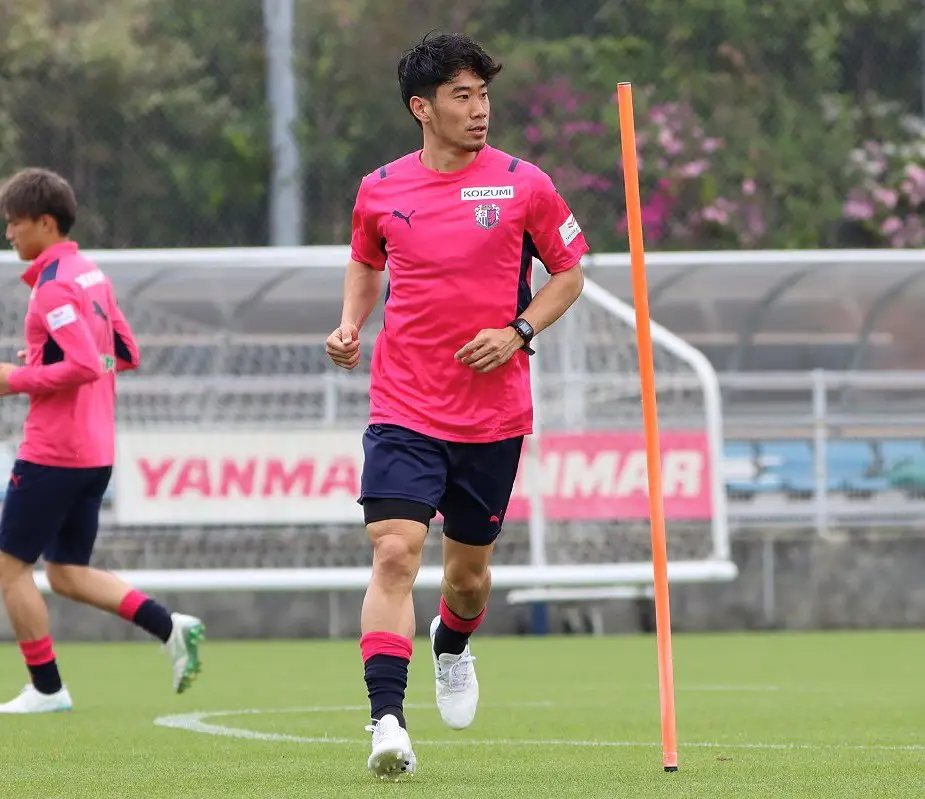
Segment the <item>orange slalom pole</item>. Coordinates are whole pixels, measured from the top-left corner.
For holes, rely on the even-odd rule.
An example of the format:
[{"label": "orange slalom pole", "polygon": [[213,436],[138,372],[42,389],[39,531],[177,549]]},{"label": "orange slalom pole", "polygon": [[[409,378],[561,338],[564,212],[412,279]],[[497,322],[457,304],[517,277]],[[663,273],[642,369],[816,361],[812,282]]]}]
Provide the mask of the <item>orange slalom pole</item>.
[{"label": "orange slalom pole", "polygon": [[663,757],[664,771],[675,772],[678,768],[675,698],[673,674],[666,537],[653,351],[651,337],[635,132],[631,83],[621,82],[617,88],[633,290],[636,322],[637,341],[647,461],[654,582]]}]

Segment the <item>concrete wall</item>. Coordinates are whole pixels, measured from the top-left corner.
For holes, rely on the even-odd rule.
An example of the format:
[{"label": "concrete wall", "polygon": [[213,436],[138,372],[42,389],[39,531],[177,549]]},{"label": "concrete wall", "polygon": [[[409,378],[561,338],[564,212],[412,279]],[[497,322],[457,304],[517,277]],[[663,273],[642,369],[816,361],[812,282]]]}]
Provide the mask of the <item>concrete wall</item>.
[{"label": "concrete wall", "polygon": [[[836,532],[823,541],[810,534],[776,534],[769,532],[736,538],[732,549],[741,574],[735,583],[718,585],[675,586],[672,591],[672,618],[675,631],[714,630],[856,628],[925,626],[925,535],[908,531],[869,533]],[[204,617],[211,638],[250,638],[271,637],[304,638],[358,634],[360,594],[328,594],[196,594],[158,597],[172,608]],[[57,598],[49,599],[55,637],[60,640],[145,640],[145,636],[120,620]],[[652,613],[648,602],[617,601],[595,607],[605,632],[634,632],[651,624]],[[482,632],[508,634],[523,633],[529,629],[531,608],[506,606],[503,592],[497,592]],[[436,611],[438,596],[433,592],[423,592],[416,597],[418,631],[423,634]],[[552,632],[563,632],[575,621],[566,607],[552,607],[550,614]],[[0,620],[0,638],[12,638],[6,618]],[[579,612],[586,617],[593,608],[584,605]]]}]

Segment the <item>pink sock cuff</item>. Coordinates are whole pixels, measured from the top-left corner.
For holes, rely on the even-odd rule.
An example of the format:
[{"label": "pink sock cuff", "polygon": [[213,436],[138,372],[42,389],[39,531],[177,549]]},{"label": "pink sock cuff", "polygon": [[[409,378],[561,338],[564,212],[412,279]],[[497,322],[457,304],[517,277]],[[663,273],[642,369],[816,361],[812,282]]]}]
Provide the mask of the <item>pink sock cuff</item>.
[{"label": "pink sock cuff", "polygon": [[413,644],[411,640],[403,636],[388,632],[371,632],[363,635],[360,640],[360,645],[362,657],[364,663],[375,655],[388,655],[403,658],[410,661],[412,656]]},{"label": "pink sock cuff", "polygon": [[41,639],[30,641],[23,641],[19,642],[19,646],[27,666],[39,666],[53,661],[55,658],[52,639],[49,635]]},{"label": "pink sock cuff", "polygon": [[118,610],[118,615],[122,618],[128,621],[133,621],[138,609],[147,601],[149,597],[136,589],[131,589],[123,598],[120,603]]},{"label": "pink sock cuff", "polygon": [[485,615],[487,609],[483,609],[474,619],[464,619],[451,610],[443,597],[441,597],[439,607],[439,613],[441,620],[446,627],[458,633],[469,634],[473,633],[480,625]]}]

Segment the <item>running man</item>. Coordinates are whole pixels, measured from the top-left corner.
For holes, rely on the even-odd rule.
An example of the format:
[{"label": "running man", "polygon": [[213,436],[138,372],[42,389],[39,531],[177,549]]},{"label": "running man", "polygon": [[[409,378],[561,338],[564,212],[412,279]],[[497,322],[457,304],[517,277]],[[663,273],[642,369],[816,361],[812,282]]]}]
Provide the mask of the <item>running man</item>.
[{"label": "running man", "polygon": [[[362,609],[360,645],[371,708],[372,750],[367,767],[383,780],[415,772],[416,762],[402,707],[416,626],[411,595],[430,523],[438,510],[444,518],[442,598],[430,628],[437,705],[443,721],[454,730],[469,727],[475,716],[480,693],[468,640],[484,619],[490,588],[490,559],[512,493],[525,435],[533,431],[528,358],[533,337],[557,321],[578,298],[584,285],[580,259],[589,250],[577,221],[547,175],[536,166],[486,145],[490,106],[487,88],[502,68],[476,42],[459,34],[429,38],[403,55],[397,68],[402,100],[423,133],[423,147],[365,176],[360,185],[353,212],[352,253],[346,269],[342,323],[327,339],[327,354],[337,366],[353,370],[360,360],[360,332],[380,296],[385,265],[390,269],[383,324],[372,354],[369,425],[363,440],[365,458],[360,500],[373,550],[372,574]],[[531,259],[540,259],[551,277],[533,298],[531,294]]]},{"label": "running man", "polygon": [[32,569],[40,556],[44,556],[48,581],[56,594],[118,615],[161,640],[173,664],[173,690],[184,692],[200,670],[199,647],[205,628],[199,619],[172,612],[111,574],[89,566],[97,534],[101,504],[111,476],[114,457],[116,372],[138,368],[139,354],[133,333],[117,302],[110,280],[67,238],[76,220],[77,205],[73,190],[64,178],[47,170],[30,169],[17,173],[0,188],[0,214],[6,223],[6,236],[22,260],[30,262],[21,278],[32,290],[25,321],[24,365],[0,364],[0,395],[25,393],[30,400],[22,442],[11,474],[0,518],[0,590],[31,680],[16,698],[0,706],[2,715],[70,711],[73,701],[59,674],[50,631],[47,606],[34,581]]}]

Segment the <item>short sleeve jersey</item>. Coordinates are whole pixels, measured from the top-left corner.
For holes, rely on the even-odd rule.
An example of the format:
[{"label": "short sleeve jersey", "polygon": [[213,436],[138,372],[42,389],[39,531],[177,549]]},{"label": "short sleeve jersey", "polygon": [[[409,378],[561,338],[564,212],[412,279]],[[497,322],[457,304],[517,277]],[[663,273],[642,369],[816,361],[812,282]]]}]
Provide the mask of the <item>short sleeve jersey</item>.
[{"label": "short sleeve jersey", "polygon": [[455,353],[485,328],[504,328],[522,313],[531,301],[531,266],[536,257],[551,274],[575,268],[589,249],[578,223],[548,176],[536,166],[486,145],[469,166],[454,172],[434,172],[422,164],[418,150],[364,177],[359,188],[352,219],[352,258],[377,270],[389,269],[383,327],[376,339],[371,362],[370,424],[395,424],[444,441],[477,443],[496,441],[531,433],[533,413],[527,352],[520,350],[503,366],[482,375],[454,358]]}]

